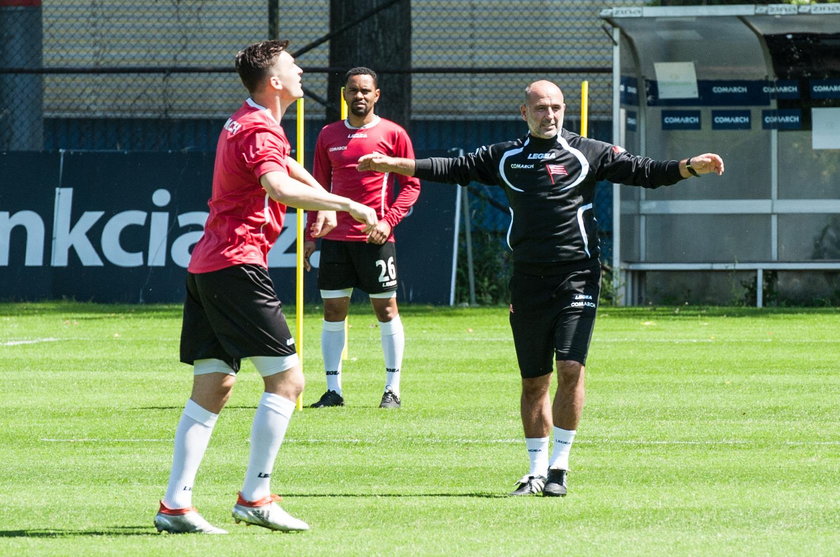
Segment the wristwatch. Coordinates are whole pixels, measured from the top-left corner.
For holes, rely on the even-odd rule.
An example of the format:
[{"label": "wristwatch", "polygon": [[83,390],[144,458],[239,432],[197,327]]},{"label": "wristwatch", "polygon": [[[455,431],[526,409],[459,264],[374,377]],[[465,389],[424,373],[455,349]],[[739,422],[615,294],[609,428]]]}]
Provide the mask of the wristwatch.
[{"label": "wristwatch", "polygon": [[692,158],[689,158],[686,163],[686,170],[692,175],[696,177],[699,177],[699,175],[692,165]]}]

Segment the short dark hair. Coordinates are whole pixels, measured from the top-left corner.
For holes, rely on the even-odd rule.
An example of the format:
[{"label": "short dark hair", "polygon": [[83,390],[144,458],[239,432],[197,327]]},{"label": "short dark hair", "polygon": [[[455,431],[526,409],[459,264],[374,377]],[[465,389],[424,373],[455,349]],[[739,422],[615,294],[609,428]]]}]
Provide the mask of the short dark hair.
[{"label": "short dark hair", "polygon": [[378,77],[375,71],[369,68],[365,67],[354,67],[347,71],[345,75],[345,83],[352,77],[358,75],[368,75],[372,77],[374,84],[374,86],[378,88]]},{"label": "short dark hair", "polygon": [[235,67],[246,89],[251,93],[255,92],[266,75],[267,69],[273,65],[280,53],[288,48],[289,40],[267,40],[252,44],[239,51],[235,58]]}]

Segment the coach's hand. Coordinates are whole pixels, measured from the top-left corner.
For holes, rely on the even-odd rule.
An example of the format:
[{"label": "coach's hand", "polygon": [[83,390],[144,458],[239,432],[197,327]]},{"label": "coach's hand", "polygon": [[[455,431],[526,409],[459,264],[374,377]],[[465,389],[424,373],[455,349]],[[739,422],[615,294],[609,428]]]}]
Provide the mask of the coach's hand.
[{"label": "coach's hand", "polygon": [[[682,177],[687,178],[692,175],[699,176],[706,174],[714,173],[721,176],[725,171],[723,159],[718,154],[712,153],[703,153],[705,154],[696,155],[680,162],[680,172]],[[694,175],[686,166],[690,162]]]},{"label": "coach's hand", "polygon": [[393,162],[393,158],[380,153],[375,152],[363,156],[358,159],[357,167],[357,171],[366,171],[389,172]]},{"label": "coach's hand", "polygon": [[384,220],[380,220],[374,228],[369,232],[367,239],[367,243],[382,245],[387,241],[391,234],[392,228],[390,224]]},{"label": "coach's hand", "polygon": [[377,152],[361,156],[358,160],[356,168],[359,172],[368,171],[386,172],[399,174],[407,176],[413,176],[416,169],[416,163],[415,159],[394,157],[390,157]]},{"label": "coach's hand", "polygon": [[305,241],[303,250],[304,260],[304,267],[307,272],[311,270],[310,256],[316,251],[316,242],[312,241]]},{"label": "coach's hand", "polygon": [[374,209],[354,201],[351,201],[347,212],[357,221],[364,224],[363,232],[367,234],[374,228],[378,221],[378,218]]}]

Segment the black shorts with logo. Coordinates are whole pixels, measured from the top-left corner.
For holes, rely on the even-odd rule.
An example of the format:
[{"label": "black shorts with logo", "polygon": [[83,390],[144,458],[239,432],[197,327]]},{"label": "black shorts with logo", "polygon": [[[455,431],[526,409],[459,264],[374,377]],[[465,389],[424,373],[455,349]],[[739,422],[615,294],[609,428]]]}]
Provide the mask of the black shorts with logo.
[{"label": "black shorts with logo", "polygon": [[212,358],[224,361],[235,371],[239,370],[241,358],[255,356],[290,356],[296,353],[294,340],[286,322],[281,303],[277,297],[271,280],[266,269],[256,265],[238,265],[211,272],[187,275],[187,291],[184,306],[180,348],[180,358],[183,363],[192,364],[197,360]]},{"label": "black shorts with logo", "polygon": [[523,378],[539,377],[553,372],[555,360],[572,360],[585,364],[594,326],[600,287],[600,263],[596,260],[567,265],[530,265],[516,264],[510,283],[511,302],[510,311],[510,320],[520,371]]},{"label": "black shorts with logo", "polygon": [[318,286],[322,290],[340,290],[350,288],[358,288],[369,294],[389,292],[397,290],[397,280],[396,250],[394,242],[386,242],[382,245],[370,244],[365,242],[321,240]]}]

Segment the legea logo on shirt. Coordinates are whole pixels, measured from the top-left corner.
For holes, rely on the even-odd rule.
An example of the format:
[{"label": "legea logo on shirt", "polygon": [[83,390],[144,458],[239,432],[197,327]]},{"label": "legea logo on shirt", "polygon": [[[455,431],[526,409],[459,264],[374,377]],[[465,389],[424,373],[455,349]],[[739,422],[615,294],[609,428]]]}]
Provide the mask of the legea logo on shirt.
[{"label": "legea logo on shirt", "polygon": [[348,139],[357,138],[366,138],[369,136],[365,133],[354,133],[352,134],[348,134]]}]

